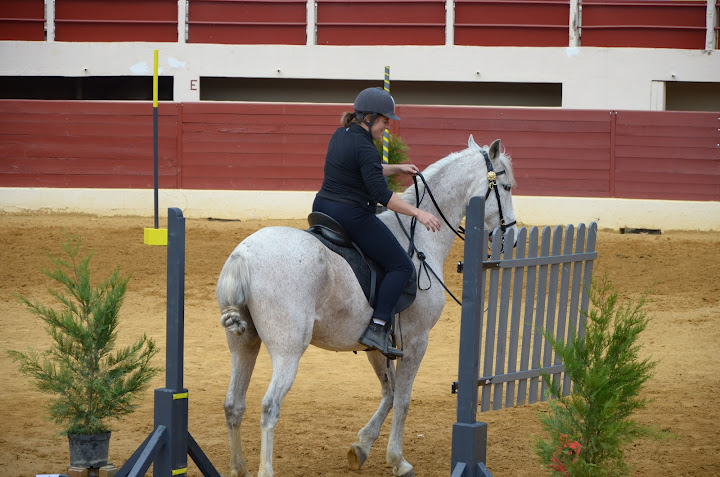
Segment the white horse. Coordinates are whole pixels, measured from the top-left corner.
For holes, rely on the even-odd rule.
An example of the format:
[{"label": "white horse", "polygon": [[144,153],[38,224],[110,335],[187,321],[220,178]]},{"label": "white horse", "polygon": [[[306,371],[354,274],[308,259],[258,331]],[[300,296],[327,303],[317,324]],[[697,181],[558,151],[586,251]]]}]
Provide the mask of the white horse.
[{"label": "white horse", "polygon": [[[236,247],[224,265],[217,286],[217,297],[231,355],[232,375],[224,404],[230,443],[231,477],[250,477],[242,452],[240,426],[246,406],[245,396],[261,343],[265,344],[272,361],[272,379],[261,403],[261,453],[258,477],[274,476],[272,463],[274,431],[278,421],[281,403],[293,384],[301,357],[309,344],[333,351],[359,351],[365,349],[358,341],[368,324],[373,311],[348,263],[308,232],[290,227],[266,227],[249,236]],[[510,158],[501,149],[499,139],[481,149],[470,135],[467,149],[451,154],[428,167],[423,174],[428,187],[419,182],[419,196],[424,198],[419,207],[439,216],[441,210],[449,223],[434,233],[417,226],[414,240],[416,249],[424,254],[427,263],[441,280],[443,267],[470,198],[490,192],[486,156],[497,174],[499,195],[492,193],[486,202],[485,226],[488,231],[500,226],[500,216],[516,231],[511,192],[514,181]],[[357,471],[367,458],[390,409],[394,408],[386,458],[395,476],[414,476],[413,467],[403,457],[402,446],[403,432],[410,401],[412,384],[426,350],[430,331],[439,318],[445,303],[445,291],[438,282],[426,290],[418,290],[414,303],[399,315],[401,346],[405,354],[395,365],[376,350],[366,354],[380,381],[382,399],[376,413],[359,432],[348,453],[349,466]],[[387,211],[378,215],[406,248],[409,242],[394,213]],[[404,200],[416,205],[416,189],[411,186],[402,194]],[[398,215],[406,231],[410,229],[410,216]],[[433,194],[437,208],[425,193],[425,188]],[[420,265],[417,252],[413,258],[416,268]]]}]

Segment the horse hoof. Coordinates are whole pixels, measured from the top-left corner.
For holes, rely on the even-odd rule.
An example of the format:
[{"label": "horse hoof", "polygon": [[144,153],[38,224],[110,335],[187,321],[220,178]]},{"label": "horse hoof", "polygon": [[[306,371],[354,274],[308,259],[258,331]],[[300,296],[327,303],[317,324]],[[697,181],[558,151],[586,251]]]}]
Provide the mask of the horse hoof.
[{"label": "horse hoof", "polygon": [[[236,470],[231,471],[231,472],[229,477],[253,477],[253,474],[247,471],[245,471],[241,474]],[[223,476],[221,475],[221,477],[225,477]]]},{"label": "horse hoof", "polygon": [[354,443],[349,450],[347,455],[349,465],[352,470],[359,470],[367,459],[368,455],[361,447]]},{"label": "horse hoof", "polygon": [[[414,468],[408,463],[403,461],[402,465],[393,467],[393,475],[397,477],[415,477]],[[404,470],[402,469],[406,469],[404,473],[400,473]]]}]

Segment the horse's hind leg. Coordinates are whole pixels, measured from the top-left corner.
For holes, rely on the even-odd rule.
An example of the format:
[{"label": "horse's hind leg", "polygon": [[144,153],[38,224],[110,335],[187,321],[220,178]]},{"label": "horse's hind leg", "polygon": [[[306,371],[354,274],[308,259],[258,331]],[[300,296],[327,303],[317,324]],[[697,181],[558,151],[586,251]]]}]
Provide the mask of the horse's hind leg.
[{"label": "horse's hind leg", "polygon": [[262,401],[261,420],[261,445],[260,468],[257,477],[274,477],[272,464],[273,452],[274,431],[279,418],[280,409],[282,401],[290,389],[296,376],[300,358],[305,348],[295,353],[289,350],[293,347],[291,346],[276,353],[268,346],[272,361],[273,369],[271,381],[267,391]]},{"label": "horse's hind leg", "polygon": [[224,405],[230,444],[230,461],[231,477],[252,477],[247,468],[242,451],[241,436],[241,424],[246,405],[245,397],[258,354],[261,342],[254,329],[251,329],[239,336],[228,331],[227,336],[228,343],[231,353],[231,378]]},{"label": "horse's hind leg", "polygon": [[347,455],[350,468],[354,470],[359,470],[369,455],[372,446],[378,437],[382,426],[389,412],[393,405],[395,381],[395,369],[393,361],[388,364],[388,360],[380,352],[375,351],[366,353],[370,362],[381,383],[382,398],[378,409],[370,420],[358,433],[357,438],[357,442],[353,443]]}]

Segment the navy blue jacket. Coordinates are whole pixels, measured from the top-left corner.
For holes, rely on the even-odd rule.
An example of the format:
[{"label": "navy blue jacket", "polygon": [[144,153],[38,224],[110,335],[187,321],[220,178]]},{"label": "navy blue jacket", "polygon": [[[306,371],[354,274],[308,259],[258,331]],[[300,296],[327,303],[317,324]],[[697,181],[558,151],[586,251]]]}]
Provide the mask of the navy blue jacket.
[{"label": "navy blue jacket", "polygon": [[392,195],[383,174],[381,156],[373,142],[371,133],[353,122],[349,128],[341,127],[336,130],[332,136],[329,143],[324,166],[324,177],[322,186],[317,196],[326,199],[362,207],[374,212],[378,202],[386,207]]}]

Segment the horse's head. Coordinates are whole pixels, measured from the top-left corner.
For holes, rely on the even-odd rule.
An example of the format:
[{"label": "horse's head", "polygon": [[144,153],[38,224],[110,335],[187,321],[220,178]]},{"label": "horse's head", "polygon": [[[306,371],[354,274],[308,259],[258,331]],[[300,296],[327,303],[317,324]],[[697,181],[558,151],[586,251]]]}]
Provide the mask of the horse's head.
[{"label": "horse's head", "polygon": [[512,190],[515,185],[515,181],[512,169],[511,157],[501,148],[501,140],[497,139],[489,146],[482,147],[475,143],[472,134],[467,141],[469,149],[476,152],[480,160],[481,167],[486,170],[485,180],[480,193],[485,196],[485,218],[484,222],[485,228],[490,233],[499,226],[504,232],[508,229],[513,229],[517,237],[517,228],[512,199]]}]

